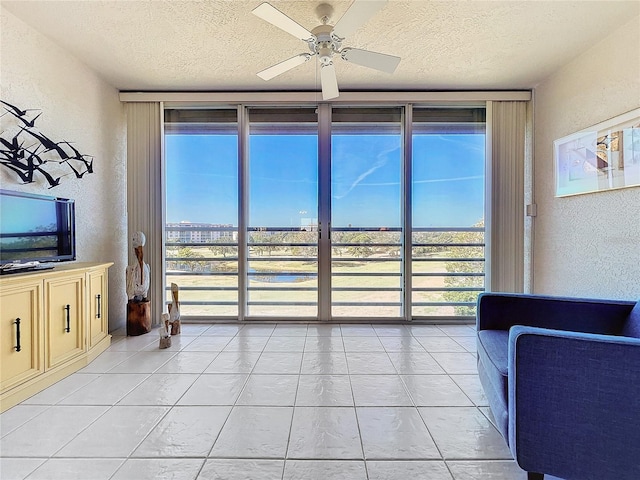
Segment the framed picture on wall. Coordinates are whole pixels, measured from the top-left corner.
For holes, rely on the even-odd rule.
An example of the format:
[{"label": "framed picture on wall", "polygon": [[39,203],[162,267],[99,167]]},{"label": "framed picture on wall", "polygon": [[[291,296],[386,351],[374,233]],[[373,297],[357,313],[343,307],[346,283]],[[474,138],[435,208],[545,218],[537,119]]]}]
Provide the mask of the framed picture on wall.
[{"label": "framed picture on wall", "polygon": [[640,109],[636,109],[591,127],[554,141],[554,160],[556,195],[558,197],[582,194],[621,188],[640,186]]}]

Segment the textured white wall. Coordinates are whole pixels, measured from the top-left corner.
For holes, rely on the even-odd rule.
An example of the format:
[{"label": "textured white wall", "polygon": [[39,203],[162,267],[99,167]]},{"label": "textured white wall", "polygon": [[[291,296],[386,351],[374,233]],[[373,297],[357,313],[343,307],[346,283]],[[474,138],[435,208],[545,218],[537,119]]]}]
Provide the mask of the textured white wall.
[{"label": "textured white wall", "polygon": [[80,152],[94,156],[94,173],[77,180],[74,175],[63,177],[59,186],[49,189],[45,180],[23,186],[18,178],[4,167],[0,168],[1,188],[75,199],[76,209],[77,245],[77,260],[84,262],[112,261],[116,264],[109,271],[110,308],[110,331],[125,325],[126,315],[126,300],[124,272],[127,263],[126,206],[126,127],[124,109],[118,98],[118,91],[99,78],[93,71],[3,8],[0,8],[1,25],[0,78],[0,98],[21,108],[37,108],[43,110],[35,125],[51,139],[71,141]]},{"label": "textured white wall", "polygon": [[535,90],[535,159],[534,163],[535,199],[538,206],[538,216],[535,221],[534,260],[534,292],[541,293],[590,297],[633,299],[640,298],[640,187],[554,199],[553,146],[554,140],[628,111],[640,106],[640,17],[635,17],[538,86]]}]

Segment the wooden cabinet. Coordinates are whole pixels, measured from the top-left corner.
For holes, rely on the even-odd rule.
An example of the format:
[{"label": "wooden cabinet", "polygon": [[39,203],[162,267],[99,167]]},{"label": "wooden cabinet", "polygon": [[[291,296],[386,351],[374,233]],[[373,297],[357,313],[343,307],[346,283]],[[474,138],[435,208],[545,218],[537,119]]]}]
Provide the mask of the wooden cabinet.
[{"label": "wooden cabinet", "polygon": [[75,263],[62,265],[52,270],[3,276],[0,281],[0,412],[5,410],[83,367],[109,346],[111,337],[108,333],[108,269],[112,264]]}]

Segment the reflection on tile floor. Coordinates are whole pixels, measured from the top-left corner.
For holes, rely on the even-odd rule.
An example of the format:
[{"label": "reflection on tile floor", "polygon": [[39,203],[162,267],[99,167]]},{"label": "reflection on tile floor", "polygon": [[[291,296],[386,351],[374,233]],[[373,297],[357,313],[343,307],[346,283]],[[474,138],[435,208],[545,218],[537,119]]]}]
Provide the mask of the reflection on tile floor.
[{"label": "reflection on tile floor", "polygon": [[519,480],[527,477],[511,459],[510,453],[493,424],[475,369],[475,342],[473,325],[329,325],[283,324],[247,324],[183,325],[181,336],[175,338],[171,349],[158,350],[155,332],[135,338],[114,335],[111,347],[87,367],[0,415],[0,477],[4,480],[40,479],[81,480],[214,480],[254,479],[259,480],[403,480],[407,479],[452,480]]}]

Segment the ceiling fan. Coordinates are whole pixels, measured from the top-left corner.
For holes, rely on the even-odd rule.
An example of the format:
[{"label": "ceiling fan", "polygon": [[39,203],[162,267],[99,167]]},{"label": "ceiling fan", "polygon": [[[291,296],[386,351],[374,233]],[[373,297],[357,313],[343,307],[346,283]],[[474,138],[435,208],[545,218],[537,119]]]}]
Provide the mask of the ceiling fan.
[{"label": "ceiling fan", "polygon": [[393,73],[400,62],[400,57],[355,48],[343,47],[342,43],[346,37],[353,33],[387,3],[387,0],[354,0],[349,8],[335,25],[330,25],[329,21],[333,8],[327,4],[321,4],[316,9],[322,23],[310,31],[305,28],[268,3],[262,3],[251,12],[255,15],[307,43],[311,53],[302,53],[258,72],[258,76],[265,80],[269,80],[295,67],[304,63],[314,56],[318,57],[321,68],[320,74],[323,99],[328,100],[339,96],[339,92],[333,59],[336,55],[348,62],[389,73]]}]

